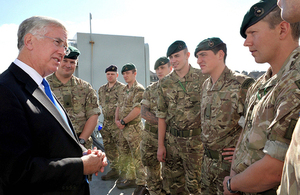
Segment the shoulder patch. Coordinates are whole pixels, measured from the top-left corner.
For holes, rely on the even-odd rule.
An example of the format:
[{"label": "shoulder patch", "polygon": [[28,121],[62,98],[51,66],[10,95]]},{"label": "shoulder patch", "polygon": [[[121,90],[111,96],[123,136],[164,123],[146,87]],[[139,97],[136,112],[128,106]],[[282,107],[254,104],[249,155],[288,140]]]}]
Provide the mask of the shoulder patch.
[{"label": "shoulder patch", "polygon": [[146,90],[143,88],[138,88],[138,90],[136,91],[140,92],[144,92]]},{"label": "shoulder patch", "polygon": [[296,80],[295,83],[300,90],[300,80]]},{"label": "shoulder patch", "polygon": [[256,81],[252,78],[249,78],[247,79],[242,83],[241,88],[246,89],[247,89]]}]

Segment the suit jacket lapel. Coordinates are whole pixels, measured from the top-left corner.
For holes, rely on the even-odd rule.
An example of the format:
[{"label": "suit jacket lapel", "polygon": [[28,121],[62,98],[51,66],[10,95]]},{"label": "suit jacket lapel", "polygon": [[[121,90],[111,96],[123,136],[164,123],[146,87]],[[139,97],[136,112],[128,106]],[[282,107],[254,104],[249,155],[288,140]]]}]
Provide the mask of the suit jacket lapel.
[{"label": "suit jacket lapel", "polygon": [[[76,140],[76,139],[72,133],[68,126],[63,118],[55,106],[43,91],[38,87],[37,87],[33,93],[32,95],[49,111],[67,132],[69,134]],[[59,103],[58,100],[57,102]],[[70,126],[71,128],[71,125]]]},{"label": "suit jacket lapel", "polygon": [[[69,129],[69,128],[65,121],[55,106],[47,96],[38,86],[35,82],[29,75],[16,65],[13,62],[10,67],[12,72],[18,80],[24,83],[25,85],[26,90],[42,104],[53,116],[60,124],[67,133],[78,143],[77,136],[74,136],[71,131],[75,132],[71,129]],[[66,113],[68,120],[70,121],[67,114]],[[70,122],[70,126],[72,129],[72,126]]]}]

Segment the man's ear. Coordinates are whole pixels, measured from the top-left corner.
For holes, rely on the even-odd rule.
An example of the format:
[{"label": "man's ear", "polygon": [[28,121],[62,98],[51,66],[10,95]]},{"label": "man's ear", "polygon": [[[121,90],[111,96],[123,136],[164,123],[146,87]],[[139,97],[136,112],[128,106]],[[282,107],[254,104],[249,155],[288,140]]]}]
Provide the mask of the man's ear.
[{"label": "man's ear", "polygon": [[25,35],[24,38],[24,48],[25,46],[28,50],[32,50],[33,48],[34,43],[33,45],[33,43],[34,39],[33,41],[34,37],[35,36],[31,34],[31,33],[29,33]]},{"label": "man's ear", "polygon": [[286,22],[287,21],[283,21],[278,25],[279,27],[280,33],[279,37],[280,35],[280,39],[285,39],[287,35],[288,35],[291,30],[291,28],[290,23]]},{"label": "man's ear", "polygon": [[223,50],[219,50],[217,54],[218,55],[218,59],[221,60],[223,60],[225,55],[224,51]]}]

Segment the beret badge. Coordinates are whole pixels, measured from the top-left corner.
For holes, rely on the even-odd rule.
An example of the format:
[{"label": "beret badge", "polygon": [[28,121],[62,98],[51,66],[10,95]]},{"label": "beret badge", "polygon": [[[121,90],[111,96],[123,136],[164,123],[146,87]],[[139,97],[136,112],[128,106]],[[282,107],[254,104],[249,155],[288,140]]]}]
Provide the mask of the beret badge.
[{"label": "beret badge", "polygon": [[258,17],[259,17],[264,14],[264,9],[262,8],[254,7],[254,14]]}]

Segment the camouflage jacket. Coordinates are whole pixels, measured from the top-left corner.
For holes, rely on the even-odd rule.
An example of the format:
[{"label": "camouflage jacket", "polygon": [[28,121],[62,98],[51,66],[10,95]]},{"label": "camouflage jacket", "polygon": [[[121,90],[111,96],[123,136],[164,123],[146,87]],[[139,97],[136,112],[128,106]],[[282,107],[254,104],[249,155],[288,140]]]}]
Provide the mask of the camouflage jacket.
[{"label": "camouflage jacket", "polygon": [[248,88],[254,83],[254,79],[249,77],[232,71],[226,66],[219,78],[213,86],[212,82],[210,77],[204,82],[203,87],[201,105],[201,123],[202,131],[201,138],[204,145],[207,149],[216,150],[223,150],[221,149],[235,146],[238,140],[242,127],[238,123],[239,119],[244,113],[244,104]]},{"label": "camouflage jacket", "polygon": [[91,116],[96,114],[100,115],[101,112],[98,103],[96,92],[89,83],[72,75],[71,79],[65,84],[61,83],[53,73],[46,78],[49,83],[51,89],[59,101],[63,106],[67,112],[67,113],[70,118],[76,132],[77,133],[81,133],[84,127],[86,122]]},{"label": "camouflage jacket", "polygon": [[[123,119],[124,118],[136,107],[141,107],[141,102],[143,94],[145,89],[144,88],[141,84],[136,81],[135,81],[131,88],[129,89],[127,84],[123,89],[122,91],[122,95],[119,97],[117,106],[119,107],[119,119]],[[141,116],[139,113],[138,117],[137,117],[130,122],[141,122]]]},{"label": "camouflage jacket", "polygon": [[[149,107],[149,111],[155,115],[156,115],[157,107],[158,88],[158,86],[159,82],[156,82],[147,87],[143,95],[143,100],[142,98],[141,104],[145,105],[145,106]],[[145,123],[152,127],[157,128],[158,128],[158,125],[156,125],[149,123],[146,120]]]},{"label": "camouflage jacket", "polygon": [[112,88],[107,87],[110,85],[108,83],[104,85],[101,86],[98,91],[99,101],[100,106],[102,107],[102,111],[104,116],[104,120],[109,121],[114,123],[115,116],[115,112],[117,105],[118,99],[120,96],[122,91],[125,86],[126,85],[122,83],[118,81],[117,81]]},{"label": "camouflage jacket", "polygon": [[300,150],[300,123],[298,119],[298,122],[294,131],[290,145],[288,151],[287,150],[285,161],[282,175],[281,184],[277,192],[278,195],[297,194],[300,192],[300,187],[299,183],[300,179],[300,168],[299,170],[300,164],[299,152]]},{"label": "camouflage jacket", "polygon": [[203,83],[208,76],[202,74],[201,70],[194,68],[190,66],[189,72],[182,78],[179,77],[175,71],[174,71],[162,79],[159,84],[158,91],[158,101],[156,117],[161,118],[165,118],[167,125],[178,130],[184,130],[195,129],[201,127],[200,118],[200,95],[201,87]]},{"label": "camouflage jacket", "polygon": [[285,62],[278,73],[271,78],[272,72],[271,68],[254,83],[249,89],[247,95],[245,104],[246,104],[245,126],[242,133],[242,139],[237,146],[235,158],[232,168],[236,173],[242,172],[252,164],[261,159],[267,154],[283,162],[288,148],[295,125],[299,116],[300,106],[300,49],[299,47],[294,50]]}]

